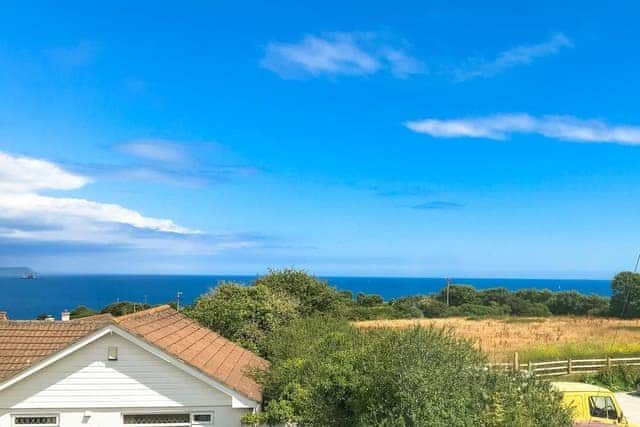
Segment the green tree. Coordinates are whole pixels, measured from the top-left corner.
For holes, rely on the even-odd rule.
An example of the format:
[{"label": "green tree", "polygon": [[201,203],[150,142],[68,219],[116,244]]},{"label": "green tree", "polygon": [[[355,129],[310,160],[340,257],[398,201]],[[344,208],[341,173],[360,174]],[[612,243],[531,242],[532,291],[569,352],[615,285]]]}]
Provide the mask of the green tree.
[{"label": "green tree", "polygon": [[239,284],[222,282],[214,289],[197,299],[191,307],[186,307],[183,313],[215,331],[253,351],[261,351],[264,339],[277,328],[287,323],[298,316],[298,301],[286,294],[263,285],[247,286]]},{"label": "green tree", "polygon": [[623,318],[635,318],[640,317],[640,274],[629,272],[621,272],[615,276],[611,284],[612,292],[612,296],[610,302],[610,311],[612,316]]},{"label": "green tree", "polygon": [[126,301],[112,303],[104,307],[101,311],[101,313],[109,313],[116,317],[128,314],[147,309],[152,306],[148,304]]},{"label": "green tree", "polygon": [[96,311],[86,306],[82,305],[80,305],[73,309],[70,313],[70,319],[74,319],[92,316],[98,314]]},{"label": "green tree", "polygon": [[282,270],[270,270],[268,274],[259,278],[254,282],[254,286],[264,286],[276,292],[285,294],[297,300],[297,306],[300,314],[304,316],[325,313],[329,313],[340,316],[346,316],[349,310],[354,304],[352,300],[346,298],[346,296],[334,288],[329,286],[326,281],[318,279],[304,271],[291,269],[286,269]]}]

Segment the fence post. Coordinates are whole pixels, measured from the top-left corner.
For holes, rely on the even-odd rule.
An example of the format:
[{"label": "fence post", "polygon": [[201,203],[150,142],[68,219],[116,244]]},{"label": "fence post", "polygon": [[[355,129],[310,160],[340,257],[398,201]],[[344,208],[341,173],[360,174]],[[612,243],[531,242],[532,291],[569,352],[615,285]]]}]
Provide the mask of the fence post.
[{"label": "fence post", "polygon": [[529,360],[528,363],[528,373],[531,378],[533,375],[533,364],[531,360]]},{"label": "fence post", "polygon": [[607,368],[610,369],[612,365],[611,361],[611,357],[609,356],[607,356],[606,360]]},{"label": "fence post", "polygon": [[567,368],[568,367],[567,371],[568,374],[572,374],[573,367],[572,364],[572,360],[570,357],[568,360],[568,364]]},{"label": "fence post", "polygon": [[518,352],[514,352],[513,368],[513,372],[515,373],[519,372],[520,368],[519,363],[519,356]]}]

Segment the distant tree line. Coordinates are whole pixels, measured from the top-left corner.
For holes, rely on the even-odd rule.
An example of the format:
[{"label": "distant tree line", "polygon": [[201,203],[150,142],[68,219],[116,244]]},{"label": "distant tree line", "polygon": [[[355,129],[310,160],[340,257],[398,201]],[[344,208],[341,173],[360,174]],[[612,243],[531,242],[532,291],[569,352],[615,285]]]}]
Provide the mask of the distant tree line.
[{"label": "distant tree line", "polygon": [[[435,294],[403,297],[386,301],[380,296],[339,290],[303,271],[286,269],[267,273],[250,284],[223,282],[182,310],[184,314],[266,358],[271,362],[267,370],[254,373],[264,389],[264,411],[244,418],[245,423],[274,425],[289,422],[310,426],[442,426],[457,425],[506,426],[571,425],[570,414],[562,408],[559,396],[549,389],[548,383],[485,369],[486,358],[466,341],[457,339],[447,331],[427,328],[361,330],[350,325],[352,320],[460,316],[473,317],[574,315],[640,317],[640,275],[628,272],[619,273],[612,282],[612,298],[570,291],[556,292],[532,289],[512,291],[502,288],[480,290],[467,285],[454,285]],[[118,302],[103,308],[102,312],[122,315],[148,307],[134,302]],[[71,315],[78,318],[95,312],[85,307],[77,307]]]},{"label": "distant tree line", "polygon": [[70,319],[77,319],[91,316],[99,314],[111,314],[116,317],[151,308],[152,306],[148,304],[128,301],[119,301],[107,305],[98,311],[84,305],[78,306],[70,311]]}]

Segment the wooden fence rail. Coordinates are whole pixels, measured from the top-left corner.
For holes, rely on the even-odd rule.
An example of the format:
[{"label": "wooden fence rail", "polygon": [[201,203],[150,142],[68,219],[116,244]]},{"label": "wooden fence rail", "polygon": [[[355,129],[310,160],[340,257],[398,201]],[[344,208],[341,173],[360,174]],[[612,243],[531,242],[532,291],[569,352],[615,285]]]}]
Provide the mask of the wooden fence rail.
[{"label": "wooden fence rail", "polygon": [[589,359],[571,359],[554,361],[532,362],[530,361],[525,364],[520,364],[518,353],[515,352],[512,363],[495,363],[488,365],[493,368],[508,370],[514,372],[522,372],[532,376],[544,377],[551,376],[565,375],[577,373],[592,373],[606,368],[610,368],[614,366],[640,366],[640,357],[613,358],[609,357]]}]

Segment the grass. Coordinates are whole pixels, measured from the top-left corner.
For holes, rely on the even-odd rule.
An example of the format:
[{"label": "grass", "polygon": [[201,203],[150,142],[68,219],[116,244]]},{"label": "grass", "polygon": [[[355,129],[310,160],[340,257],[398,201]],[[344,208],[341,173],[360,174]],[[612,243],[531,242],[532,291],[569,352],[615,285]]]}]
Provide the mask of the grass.
[{"label": "grass", "polygon": [[640,320],[629,320],[583,317],[556,316],[547,318],[520,318],[516,317],[472,319],[463,318],[386,320],[355,322],[356,326],[363,328],[385,327],[402,328],[416,325],[449,328],[461,338],[471,340],[477,348],[484,352],[491,362],[506,362],[512,360],[514,351],[519,353],[521,362],[563,360],[570,358],[587,358],[640,356]]}]

